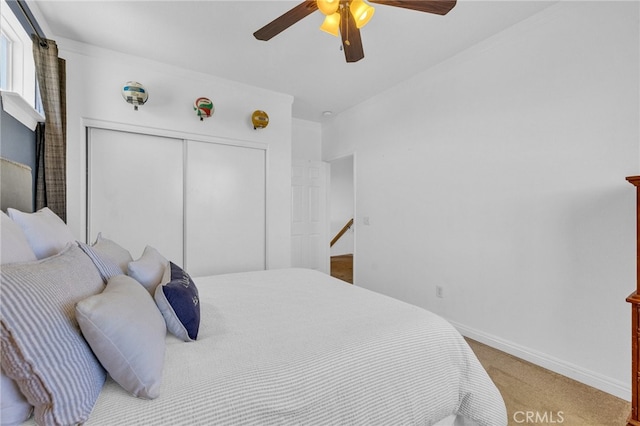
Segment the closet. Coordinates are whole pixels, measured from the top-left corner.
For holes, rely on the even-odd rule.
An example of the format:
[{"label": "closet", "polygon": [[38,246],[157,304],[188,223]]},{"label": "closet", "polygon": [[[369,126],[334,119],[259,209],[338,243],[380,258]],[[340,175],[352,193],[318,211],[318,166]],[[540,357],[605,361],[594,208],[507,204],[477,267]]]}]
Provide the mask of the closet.
[{"label": "closet", "polygon": [[93,242],[100,232],[129,250],[136,259],[147,245],[151,245],[171,261],[182,266],[193,276],[266,269],[266,152],[265,148],[243,145],[234,141],[195,140],[100,128],[87,128],[87,240]]}]

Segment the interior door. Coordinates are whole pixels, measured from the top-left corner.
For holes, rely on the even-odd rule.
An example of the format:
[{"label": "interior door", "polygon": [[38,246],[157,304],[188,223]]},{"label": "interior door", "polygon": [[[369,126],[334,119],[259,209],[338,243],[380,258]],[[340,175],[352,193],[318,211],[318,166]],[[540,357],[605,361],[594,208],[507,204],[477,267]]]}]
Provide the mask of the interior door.
[{"label": "interior door", "polygon": [[89,242],[93,242],[99,232],[129,250],[135,259],[141,255],[146,245],[151,245],[168,259],[179,265],[183,263],[183,141],[178,139],[112,130],[89,128],[87,142],[87,180],[87,236]]},{"label": "interior door", "polygon": [[264,149],[260,149],[194,141],[187,141],[186,196],[186,268],[192,276],[215,274],[266,269],[266,153]]},{"label": "interior door", "polygon": [[305,160],[294,160],[292,166],[292,266],[314,269],[330,274],[328,206],[327,199],[328,194],[329,164],[324,162],[312,162]]}]

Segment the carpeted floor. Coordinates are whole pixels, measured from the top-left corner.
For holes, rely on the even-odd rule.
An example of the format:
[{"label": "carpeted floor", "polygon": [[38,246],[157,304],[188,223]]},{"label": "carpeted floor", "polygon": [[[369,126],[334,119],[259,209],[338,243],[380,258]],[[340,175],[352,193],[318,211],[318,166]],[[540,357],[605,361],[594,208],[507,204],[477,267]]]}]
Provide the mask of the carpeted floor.
[{"label": "carpeted floor", "polygon": [[567,426],[619,426],[626,425],[626,420],[630,411],[630,403],[616,397],[497,350],[467,338],[469,344],[502,394],[508,411],[509,425],[555,425],[559,424]]},{"label": "carpeted floor", "polygon": [[[630,410],[630,403],[616,397],[487,346],[471,339],[466,339],[502,394],[507,408],[510,425],[553,425],[576,426],[624,426]],[[331,257],[331,275],[353,284],[353,255],[343,255]]]}]

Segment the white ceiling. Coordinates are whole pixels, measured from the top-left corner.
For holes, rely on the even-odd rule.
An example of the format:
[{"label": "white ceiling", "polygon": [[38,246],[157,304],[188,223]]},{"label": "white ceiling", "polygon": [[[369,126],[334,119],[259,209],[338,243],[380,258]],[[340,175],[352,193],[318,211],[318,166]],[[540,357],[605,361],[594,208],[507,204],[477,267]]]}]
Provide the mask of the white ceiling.
[{"label": "white ceiling", "polygon": [[257,41],[252,33],[301,2],[288,0],[230,1],[213,0],[203,1],[174,0],[170,1],[29,0],[28,4],[43,25],[47,37],[69,39],[125,53],[136,55],[288,94],[294,95],[293,117],[314,121],[323,121],[322,111],[339,113],[458,53],[557,2],[513,0],[507,1],[461,0],[445,17],[390,6],[376,5],[375,15],[366,27],[361,30],[365,58],[357,63],[346,64],[340,40],[319,30],[323,16],[318,10],[269,41]]}]

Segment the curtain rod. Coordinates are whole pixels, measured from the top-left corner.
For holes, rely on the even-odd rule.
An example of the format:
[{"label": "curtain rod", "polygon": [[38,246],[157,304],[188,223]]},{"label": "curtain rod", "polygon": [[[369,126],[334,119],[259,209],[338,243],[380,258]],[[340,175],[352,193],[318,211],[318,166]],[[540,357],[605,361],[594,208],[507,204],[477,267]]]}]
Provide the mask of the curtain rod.
[{"label": "curtain rod", "polygon": [[7,4],[16,16],[27,33],[30,33],[35,36],[42,47],[48,47],[46,40],[46,38],[32,13],[24,0],[7,0]]}]

